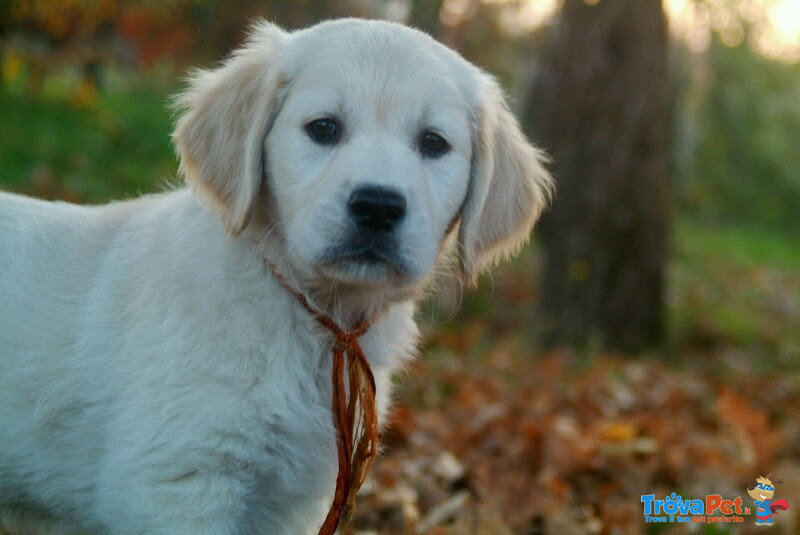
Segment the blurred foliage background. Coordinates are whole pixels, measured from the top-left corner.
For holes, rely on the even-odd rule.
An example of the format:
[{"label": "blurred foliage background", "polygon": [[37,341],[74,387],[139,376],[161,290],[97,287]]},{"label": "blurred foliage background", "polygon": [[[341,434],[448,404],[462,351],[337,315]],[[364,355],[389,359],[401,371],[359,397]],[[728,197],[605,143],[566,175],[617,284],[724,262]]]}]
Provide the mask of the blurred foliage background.
[{"label": "blurred foliage background", "polygon": [[[663,291],[654,306],[664,308],[664,327],[657,338],[621,353],[614,339],[590,336],[546,345],[542,336],[541,294],[554,279],[546,271],[547,248],[537,239],[516,259],[483,279],[477,289],[457,290],[446,284],[420,311],[425,333],[424,355],[399,382],[400,396],[384,441],[387,448],[363,497],[352,531],[386,533],[679,533],[682,526],[647,527],[641,513],[640,494],[741,495],[756,476],[771,472],[784,481],[775,494],[800,508],[800,0],[664,0],[662,14],[668,22],[669,110],[664,147],[668,151],[667,202]],[[580,3],[594,9],[625,0],[276,0],[229,2],[218,0],[7,0],[0,3],[0,188],[46,198],[95,203],[157,191],[174,182],[177,164],[169,137],[173,121],[168,103],[190,66],[211,66],[241,41],[249,19],[263,15],[291,29],[344,15],[395,20],[418,26],[499,77],[532,137],[537,138],[536,113],[525,113],[555,47],[548,45],[564,23],[565,5]],[[798,533],[797,515],[779,514],[777,532]],[[754,521],[747,516],[744,528],[703,527],[706,533],[747,532]],[[580,281],[584,270],[574,263],[559,276]],[[581,187],[592,185],[593,176],[580,176]],[[605,106],[626,106],[628,98]]]}]

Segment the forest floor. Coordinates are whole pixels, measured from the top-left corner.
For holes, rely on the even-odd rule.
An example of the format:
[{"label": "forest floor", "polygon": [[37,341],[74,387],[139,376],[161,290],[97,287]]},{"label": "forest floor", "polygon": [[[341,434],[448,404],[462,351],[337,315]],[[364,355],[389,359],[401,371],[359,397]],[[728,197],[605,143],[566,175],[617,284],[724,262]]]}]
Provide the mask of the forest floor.
[{"label": "forest floor", "polygon": [[[688,501],[716,494],[726,499],[742,498],[743,506],[756,510],[746,491],[760,474],[781,481],[774,496],[800,508],[800,254],[793,241],[745,229],[713,229],[681,221],[676,228],[669,280],[670,338],[664,347],[635,357],[593,351],[537,350],[534,343],[537,255],[532,248],[513,264],[500,268],[473,293],[462,297],[461,310],[450,318],[432,305],[423,309],[425,340],[421,356],[398,381],[399,394],[383,443],[385,448],[361,494],[355,525],[363,533],[527,534],[756,533],[755,516],[743,514],[741,524],[714,524],[646,523],[641,496],[651,494],[661,500],[675,492]],[[800,533],[800,522],[794,509],[777,514],[775,533]]]}]

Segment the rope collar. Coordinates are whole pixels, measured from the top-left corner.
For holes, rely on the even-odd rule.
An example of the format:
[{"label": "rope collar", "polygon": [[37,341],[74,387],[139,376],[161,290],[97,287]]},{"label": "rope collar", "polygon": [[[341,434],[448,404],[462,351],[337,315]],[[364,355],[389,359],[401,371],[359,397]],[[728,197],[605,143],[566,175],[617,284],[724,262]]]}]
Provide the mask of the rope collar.
[{"label": "rope collar", "polygon": [[[331,351],[333,356],[332,377],[332,417],[335,428],[338,460],[338,470],[334,499],[318,535],[333,535],[342,515],[347,522],[352,514],[356,493],[361,486],[377,454],[378,434],[377,413],[375,399],[375,381],[368,362],[357,339],[366,333],[372,324],[364,318],[349,330],[343,329],[330,317],[310,304],[304,295],[292,287],[283,275],[279,273],[273,264],[265,260],[267,266],[274,277],[317,321],[336,337]],[[347,372],[348,389],[345,389],[345,367]]]}]

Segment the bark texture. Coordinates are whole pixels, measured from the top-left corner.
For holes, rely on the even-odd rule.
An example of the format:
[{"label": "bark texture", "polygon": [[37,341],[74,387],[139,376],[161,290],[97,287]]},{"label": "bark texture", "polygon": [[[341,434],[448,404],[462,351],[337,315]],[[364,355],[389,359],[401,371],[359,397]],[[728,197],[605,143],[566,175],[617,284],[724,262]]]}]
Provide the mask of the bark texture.
[{"label": "bark texture", "polygon": [[546,343],[589,344],[635,352],[659,342],[664,332],[664,282],[668,248],[669,210],[670,198],[668,172],[672,131],[670,103],[672,85],[669,74],[667,52],[667,23],[660,0],[604,0],[592,4],[579,0],[566,0],[541,59],[523,115],[531,137],[551,153],[558,197],[538,228],[547,254],[540,321]]}]

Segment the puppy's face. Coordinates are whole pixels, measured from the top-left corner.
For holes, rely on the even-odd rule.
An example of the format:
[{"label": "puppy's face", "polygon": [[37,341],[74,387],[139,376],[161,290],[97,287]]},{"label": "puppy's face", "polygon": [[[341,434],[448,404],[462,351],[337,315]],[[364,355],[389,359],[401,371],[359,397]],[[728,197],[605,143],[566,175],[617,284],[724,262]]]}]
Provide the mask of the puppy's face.
[{"label": "puppy's face", "polygon": [[285,66],[290,80],[280,110],[265,141],[267,174],[287,244],[287,253],[294,266],[313,275],[350,283],[414,285],[431,272],[448,232],[452,229],[469,190],[472,131],[470,106],[446,72],[446,64],[405,35],[354,34],[347,40],[335,31],[300,36],[302,64]]},{"label": "puppy's face", "polygon": [[551,180],[542,165],[542,155],[524,139],[495,81],[453,52],[418,31],[391,23],[344,19],[289,34],[266,22],[255,26],[249,42],[217,70],[198,73],[179,101],[185,109],[174,134],[183,172],[201,202],[218,213],[230,235],[237,236],[249,225],[252,236],[278,235],[282,258],[304,277],[402,291],[418,286],[431,272],[450,234],[457,232],[459,266],[466,278],[473,279],[478,271],[523,243],[548,196]]}]

